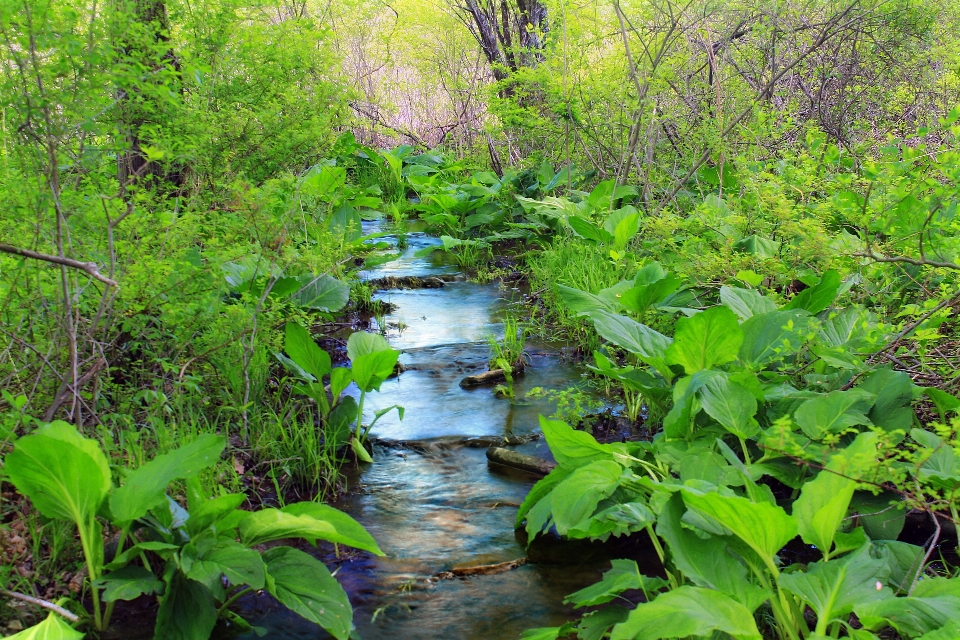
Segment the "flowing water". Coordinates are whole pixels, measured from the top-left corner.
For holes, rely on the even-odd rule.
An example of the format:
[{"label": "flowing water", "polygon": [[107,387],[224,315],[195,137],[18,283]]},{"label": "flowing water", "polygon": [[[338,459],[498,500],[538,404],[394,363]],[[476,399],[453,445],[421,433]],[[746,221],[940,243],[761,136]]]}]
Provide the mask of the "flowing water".
[{"label": "flowing water", "polygon": [[[402,352],[403,373],[367,397],[368,422],[377,409],[399,404],[406,409],[403,421],[392,411],[374,426],[375,461],[352,479],[352,491],[340,506],[370,530],[387,556],[382,559],[359,553],[336,559],[323,554],[323,561],[339,566],[337,576],[351,597],[357,631],[362,638],[438,638],[461,639],[518,638],[524,629],[561,624],[575,615],[562,601],[564,596],[598,580],[612,552],[608,545],[539,543],[527,549],[514,533],[515,512],[537,477],[488,465],[483,448],[470,447],[470,438],[536,434],[539,414],[553,411],[546,401],[523,399],[531,387],[563,389],[578,381],[580,372],[548,348],[528,345],[533,366],[516,382],[516,401],[495,397],[490,386],[465,390],[458,386],[462,377],[487,370],[488,337],[503,335],[502,318],[512,293],[497,286],[454,281],[439,289],[383,291],[376,296],[393,303],[395,310],[384,319],[389,341]],[[280,607],[257,599],[253,623],[267,630],[267,637],[282,639],[327,638],[324,631]],[[401,258],[364,274],[368,277],[449,274],[456,270],[441,259],[415,258],[414,251],[439,240],[413,233]],[[518,568],[468,577],[452,577],[443,571],[528,559]],[[520,451],[550,457],[542,438],[520,446]]]}]

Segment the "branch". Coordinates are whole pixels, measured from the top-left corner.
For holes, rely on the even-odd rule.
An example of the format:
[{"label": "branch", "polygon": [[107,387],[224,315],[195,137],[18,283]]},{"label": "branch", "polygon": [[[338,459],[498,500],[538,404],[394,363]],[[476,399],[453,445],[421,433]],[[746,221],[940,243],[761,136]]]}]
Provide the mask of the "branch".
[{"label": "branch", "polygon": [[850,255],[858,257],[865,257],[881,263],[907,263],[916,266],[927,266],[960,270],[960,264],[952,262],[941,261],[937,261],[926,259],[917,259],[904,256],[881,256],[874,253],[871,248],[864,252],[857,252]]},{"label": "branch", "polygon": [[27,249],[20,248],[10,245],[4,243],[0,243],[0,252],[7,253],[24,257],[48,262],[74,268],[85,272],[93,278],[111,287],[119,287],[117,282],[99,273],[99,268],[97,264],[93,262],[82,262],[64,257],[40,253]]},{"label": "branch", "polygon": [[77,623],[80,619],[77,615],[60,606],[48,601],[24,594],[3,589],[0,589],[0,592],[7,596],[48,609],[58,614],[72,623]]}]

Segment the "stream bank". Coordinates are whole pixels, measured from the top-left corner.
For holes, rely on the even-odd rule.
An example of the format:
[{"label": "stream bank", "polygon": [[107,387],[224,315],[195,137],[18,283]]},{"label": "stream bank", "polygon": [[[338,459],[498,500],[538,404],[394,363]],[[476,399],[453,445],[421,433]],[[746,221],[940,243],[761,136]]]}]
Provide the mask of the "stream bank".
[{"label": "stream bank", "polygon": [[[387,556],[379,559],[364,553],[325,554],[322,548],[313,552],[334,568],[354,607],[354,622],[361,638],[518,638],[525,629],[561,624],[575,615],[563,602],[565,595],[598,581],[610,557],[637,557],[636,543],[562,543],[544,538],[527,550],[522,534],[514,531],[515,513],[538,476],[487,463],[485,448],[470,443],[525,441],[515,450],[550,459],[546,443],[538,436],[538,416],[554,410],[545,398],[525,399],[531,388],[562,389],[576,383],[582,373],[547,345],[528,344],[530,367],[515,383],[516,400],[495,397],[490,387],[461,388],[460,380],[487,369],[490,336],[503,337],[502,319],[514,291],[460,280],[454,267],[440,257],[418,258],[415,250],[440,241],[420,233],[408,233],[402,257],[363,274],[366,279],[445,276],[442,288],[380,290],[374,297],[390,302],[392,311],[380,320],[391,346],[402,351],[403,374],[382,384],[380,392],[366,397],[367,423],[377,411],[395,404],[405,408],[403,421],[393,410],[374,425],[374,461],[349,478],[351,490],[338,506],[354,516],[376,539]],[[245,615],[272,639],[328,638],[321,629],[262,597],[246,604]],[[655,573],[659,564],[655,556],[638,561]]]}]

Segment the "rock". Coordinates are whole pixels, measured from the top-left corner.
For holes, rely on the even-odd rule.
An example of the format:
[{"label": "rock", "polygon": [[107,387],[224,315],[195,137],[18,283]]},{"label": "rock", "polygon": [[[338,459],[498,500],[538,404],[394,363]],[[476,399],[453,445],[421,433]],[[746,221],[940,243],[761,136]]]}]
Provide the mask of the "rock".
[{"label": "rock", "polygon": [[556,467],[556,463],[533,456],[520,453],[509,449],[497,447],[490,447],[486,453],[488,461],[531,473],[545,476]]},{"label": "rock", "polygon": [[459,384],[460,388],[467,388],[502,382],[506,380],[505,374],[502,369],[494,369],[480,374],[466,377],[461,380]]}]

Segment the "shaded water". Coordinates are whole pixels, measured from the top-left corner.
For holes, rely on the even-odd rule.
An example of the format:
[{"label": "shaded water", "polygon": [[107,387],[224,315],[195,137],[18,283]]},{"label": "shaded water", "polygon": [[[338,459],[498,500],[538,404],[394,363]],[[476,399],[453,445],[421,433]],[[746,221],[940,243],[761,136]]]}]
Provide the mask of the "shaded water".
[{"label": "shaded water", "polygon": [[[516,385],[516,402],[495,397],[490,387],[462,390],[458,383],[464,376],[487,370],[488,335],[502,335],[501,319],[507,304],[498,286],[458,282],[439,289],[380,292],[377,296],[397,306],[386,319],[390,344],[401,350],[404,372],[367,398],[367,422],[377,409],[398,404],[406,409],[402,422],[394,411],[377,422],[372,433],[382,442],[403,441],[407,444],[375,446],[375,461],[352,480],[353,490],[340,506],[362,523],[378,541],[386,558],[359,554],[339,559],[321,558],[340,567],[337,576],[349,594],[355,609],[354,622],[362,638],[448,638],[463,639],[518,638],[524,629],[561,624],[575,615],[562,601],[565,595],[596,581],[608,566],[609,550],[596,545],[533,546],[527,564],[499,573],[460,578],[437,578],[437,574],[454,569],[528,559],[528,551],[514,533],[515,512],[537,477],[488,465],[484,449],[457,445],[457,437],[521,435],[537,432],[537,415],[553,411],[546,401],[522,399],[530,387],[565,388],[578,381],[579,372],[545,347],[530,346],[532,365]],[[279,606],[258,600],[259,614],[250,621],[267,629],[267,638],[327,638],[327,633]],[[449,266],[415,258],[411,256],[379,268],[366,275],[426,275],[449,271]],[[522,450],[549,458],[545,443],[541,439],[522,446]],[[425,246],[436,239],[420,236],[408,239],[410,246]]]}]

